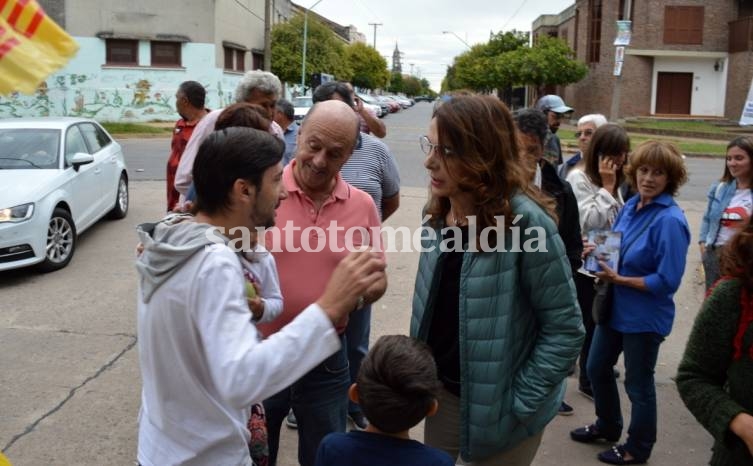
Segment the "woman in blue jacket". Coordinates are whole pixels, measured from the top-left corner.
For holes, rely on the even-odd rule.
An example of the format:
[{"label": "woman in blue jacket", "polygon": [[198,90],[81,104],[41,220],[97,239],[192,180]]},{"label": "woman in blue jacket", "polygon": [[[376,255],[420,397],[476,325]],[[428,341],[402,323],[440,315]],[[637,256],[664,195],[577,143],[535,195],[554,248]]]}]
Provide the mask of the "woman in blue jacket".
[{"label": "woman in blue jacket", "polygon": [[439,396],[440,412],[426,420],[424,443],[448,452],[454,458],[460,457],[470,465],[529,465],[536,454],[545,426],[557,413],[564,394],[564,380],[581,347],[584,333],[569,264],[551,212],[554,205],[530,184],[532,174],[518,152],[513,121],[507,107],[493,96],[454,96],[436,109],[427,135],[420,140],[430,178],[430,198],[425,210],[420,259],[413,302],[410,334],[430,344],[444,388]]},{"label": "woman in blue jacket", "polygon": [[701,225],[699,243],[705,274],[707,291],[719,277],[719,260],[721,248],[740,228],[751,215],[753,207],[753,137],[741,136],[733,140],[728,144],[725,168],[721,180],[710,187],[708,194],[708,204]]},{"label": "woman in blue jacket", "polygon": [[680,284],[684,272],[690,237],[689,228],[684,214],[673,198],[688,177],[680,151],[672,144],[648,140],[640,145],[631,156],[627,171],[628,179],[638,193],[627,202],[616,218],[612,230],[621,233],[621,243],[617,270],[611,269],[602,260],[598,263],[604,271],[596,273],[597,277],[614,285],[611,317],[608,321],[597,325],[588,358],[587,369],[592,385],[597,419],[595,423],[572,431],[571,438],[576,441],[590,443],[602,439],[617,441],[621,436],[623,424],[617,385],[613,375],[613,367],[622,352],[626,369],[625,388],[631,403],[631,418],[626,442],[598,454],[598,460],[611,464],[644,464],[648,459],[656,440],[657,416],[654,374],[660,344],[671,330],[675,313],[673,296]]}]

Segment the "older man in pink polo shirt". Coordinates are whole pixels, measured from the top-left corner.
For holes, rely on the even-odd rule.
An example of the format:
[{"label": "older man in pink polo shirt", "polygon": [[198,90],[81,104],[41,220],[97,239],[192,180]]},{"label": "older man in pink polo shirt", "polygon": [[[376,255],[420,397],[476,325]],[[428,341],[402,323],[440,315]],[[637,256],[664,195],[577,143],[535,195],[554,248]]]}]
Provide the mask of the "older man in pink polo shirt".
[{"label": "older man in pink polo shirt", "polygon": [[[269,337],[289,322],[320,294],[336,266],[348,254],[348,248],[368,246],[381,250],[379,231],[381,222],[375,204],[369,195],[343,181],[339,174],[341,168],[349,158],[359,139],[359,121],[352,109],[342,102],[333,100],[316,104],[309,112],[300,129],[295,159],[283,170],[282,181],[289,194],[277,210],[276,227],[266,233],[266,247],[274,253],[279,273],[281,288],[285,303],[282,314],[272,323],[258,326],[265,337]],[[313,466],[317,447],[327,433],[346,431],[347,392],[350,382],[345,345],[338,351],[291,386],[265,401],[267,417],[271,465],[276,463],[281,425],[291,406],[297,418],[299,433],[298,456],[301,466]],[[376,301],[386,290],[386,279],[379,279],[367,290],[359,301],[361,305]],[[345,329],[345,321],[338,328],[341,334]]]}]

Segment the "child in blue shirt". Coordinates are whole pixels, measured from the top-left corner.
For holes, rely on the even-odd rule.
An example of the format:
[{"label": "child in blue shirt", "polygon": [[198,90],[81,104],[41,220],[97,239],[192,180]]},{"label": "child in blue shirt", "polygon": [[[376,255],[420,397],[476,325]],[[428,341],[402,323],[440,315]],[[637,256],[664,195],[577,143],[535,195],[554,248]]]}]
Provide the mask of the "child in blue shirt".
[{"label": "child in blue shirt", "polygon": [[454,466],[454,460],[444,452],[410,439],[409,430],[427,416],[435,414],[438,408],[437,393],[441,388],[434,359],[427,345],[406,335],[388,335],[380,338],[368,353],[363,361],[355,384],[350,387],[349,398],[360,405],[369,423],[365,431],[354,431],[347,433],[331,433],[323,439],[318,449],[315,466],[419,466],[423,465],[442,466]]}]

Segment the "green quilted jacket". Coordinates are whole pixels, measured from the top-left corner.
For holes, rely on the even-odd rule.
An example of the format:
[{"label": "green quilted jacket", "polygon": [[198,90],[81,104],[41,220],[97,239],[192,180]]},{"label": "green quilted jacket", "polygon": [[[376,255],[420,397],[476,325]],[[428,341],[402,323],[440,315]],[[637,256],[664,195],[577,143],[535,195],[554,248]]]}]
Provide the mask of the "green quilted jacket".
[{"label": "green quilted jacket", "polygon": [[[527,196],[515,195],[511,207],[521,218],[515,225],[520,227],[521,247],[530,236],[525,233],[527,228],[539,226],[545,230],[546,252],[513,252],[510,230],[505,237],[505,252],[465,252],[461,265],[459,311],[459,333],[461,392],[461,457],[466,461],[482,459],[514,447],[523,440],[541,431],[556,414],[563,398],[567,373],[580,351],[584,335],[581,316],[571,275],[571,269],[555,225],[551,218]],[[411,336],[427,341],[439,279],[440,243],[442,237],[437,229],[435,241],[424,235],[415,288],[411,325]]]},{"label": "green quilted jacket", "polygon": [[732,466],[753,465],[753,457],[743,441],[729,430],[729,422],[742,411],[753,415],[753,348],[753,325],[748,324],[743,337],[741,358],[734,360],[733,340],[740,326],[741,309],[740,302],[741,285],[738,279],[722,279],[715,287],[704,303],[696,319],[678,370],[676,380],[679,393],[689,410],[714,438],[713,454],[709,464],[713,466]]}]

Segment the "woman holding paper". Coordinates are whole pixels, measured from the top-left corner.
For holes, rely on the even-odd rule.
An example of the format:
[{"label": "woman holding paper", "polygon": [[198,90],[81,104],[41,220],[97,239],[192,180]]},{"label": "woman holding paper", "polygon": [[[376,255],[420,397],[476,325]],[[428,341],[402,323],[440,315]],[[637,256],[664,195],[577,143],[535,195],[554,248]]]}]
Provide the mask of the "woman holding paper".
[{"label": "woman holding paper", "polygon": [[[630,148],[630,143],[627,133],[622,127],[612,124],[602,124],[594,131],[589,144],[583,147],[583,160],[572,168],[568,173],[566,179],[571,186],[577,200],[582,234],[587,238],[590,232],[600,230],[610,230],[617,213],[624,203],[619,187],[624,181],[622,169]],[[594,398],[586,368],[588,356],[595,327],[592,315],[592,304],[594,297],[594,276],[582,270],[573,276],[581,309],[586,335],[579,359],[579,381],[578,392],[589,398]]]},{"label": "woman holding paper", "polygon": [[624,428],[619,397],[612,369],[622,352],[626,369],[625,386],[631,404],[631,418],[627,441],[599,454],[599,461],[611,464],[644,464],[648,459],[656,441],[657,417],[654,372],[660,344],[671,331],[675,312],[673,297],[681,282],[690,238],[689,228],[684,214],[673,198],[687,179],[687,174],[681,154],[673,144],[649,140],[639,146],[631,156],[631,162],[627,169],[628,180],[638,192],[624,206],[615,220],[612,230],[622,234],[619,264],[616,271],[603,262],[599,264],[604,271],[597,273],[598,278],[614,284],[611,320],[596,327],[587,365],[588,374],[592,384],[597,419],[594,424],[571,431],[571,438],[577,442],[591,443],[601,439],[618,441]]}]

